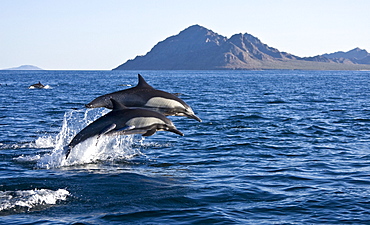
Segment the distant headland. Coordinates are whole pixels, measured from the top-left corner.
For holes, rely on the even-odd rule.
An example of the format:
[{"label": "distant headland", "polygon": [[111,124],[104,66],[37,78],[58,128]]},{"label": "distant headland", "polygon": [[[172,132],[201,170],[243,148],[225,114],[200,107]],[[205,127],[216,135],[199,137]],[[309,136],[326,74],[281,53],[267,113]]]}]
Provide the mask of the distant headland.
[{"label": "distant headland", "polygon": [[200,70],[245,69],[249,70],[270,69],[289,69],[312,70],[370,70],[370,53],[363,49],[357,48],[347,52],[338,52],[310,57],[301,57],[280,51],[263,43],[257,38],[247,33],[236,34],[227,38],[199,25],[193,25],[180,32],[179,34],[169,37],[158,43],[144,56],[139,56],[129,60],[112,70]]},{"label": "distant headland", "polygon": [[2,70],[44,70],[36,66],[30,65],[20,65],[22,66],[5,69]]}]

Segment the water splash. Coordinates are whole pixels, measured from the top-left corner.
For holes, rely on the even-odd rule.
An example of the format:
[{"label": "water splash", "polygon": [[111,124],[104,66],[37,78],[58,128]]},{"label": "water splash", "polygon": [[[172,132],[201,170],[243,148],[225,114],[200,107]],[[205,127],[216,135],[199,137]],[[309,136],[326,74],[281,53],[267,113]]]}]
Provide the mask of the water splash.
[{"label": "water splash", "polygon": [[51,89],[53,88],[49,85],[45,85],[44,87],[40,88],[32,86],[29,86],[28,89]]},{"label": "water splash", "polygon": [[5,211],[28,211],[35,208],[38,208],[49,205],[54,205],[61,201],[65,201],[70,194],[67,190],[63,189],[59,189],[55,191],[47,189],[35,189],[33,190],[29,190],[7,191],[0,191],[0,213]]},{"label": "water splash", "polygon": [[138,148],[134,148],[135,137],[134,135],[126,136],[101,136],[100,138],[94,137],[88,139],[73,148],[69,157],[65,160],[65,153],[64,148],[78,132],[98,118],[110,111],[106,109],[84,109],[82,110],[72,110],[65,113],[61,129],[59,133],[55,137],[47,136],[39,138],[35,141],[35,145],[39,148],[52,148],[51,152],[45,154],[38,159],[36,166],[39,168],[46,168],[46,169],[72,165],[92,163],[98,161],[102,161],[117,159],[127,159],[139,154],[141,154]]}]

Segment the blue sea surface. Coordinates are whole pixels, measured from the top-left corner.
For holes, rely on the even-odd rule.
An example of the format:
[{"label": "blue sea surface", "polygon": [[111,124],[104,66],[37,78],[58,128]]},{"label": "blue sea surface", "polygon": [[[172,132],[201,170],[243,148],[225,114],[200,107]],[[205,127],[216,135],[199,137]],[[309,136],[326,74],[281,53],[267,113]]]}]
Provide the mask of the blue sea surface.
[{"label": "blue sea surface", "polygon": [[[247,224],[367,224],[370,220],[370,71],[294,71],[272,70],[268,71],[0,71],[0,224]],[[169,117],[186,136],[182,137],[169,132],[157,132],[154,136],[144,138],[140,135],[108,137],[103,140],[88,140],[79,146],[68,160],[63,159],[62,149],[82,128],[110,110],[103,109],[87,109],[83,106],[98,96],[137,85],[138,72],[154,87],[172,93],[180,93],[179,97],[190,105],[203,122],[181,117]],[[28,89],[28,86],[39,81],[48,87],[44,89]]]}]

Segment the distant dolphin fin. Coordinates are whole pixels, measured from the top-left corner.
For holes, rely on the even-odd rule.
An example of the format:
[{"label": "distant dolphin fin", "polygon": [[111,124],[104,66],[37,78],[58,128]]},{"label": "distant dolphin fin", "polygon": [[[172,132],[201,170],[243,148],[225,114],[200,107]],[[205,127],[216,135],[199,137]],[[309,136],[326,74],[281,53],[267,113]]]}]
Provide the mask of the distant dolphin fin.
[{"label": "distant dolphin fin", "polygon": [[148,84],[143,77],[139,74],[138,75],[138,83],[136,87],[145,88],[152,88],[153,90],[153,87]]},{"label": "distant dolphin fin", "polygon": [[113,107],[113,111],[128,109],[126,106],[112,98],[109,99],[111,100]]},{"label": "distant dolphin fin", "polygon": [[156,129],[152,129],[150,130],[149,130],[145,133],[141,135],[143,136],[152,136],[156,131]]}]

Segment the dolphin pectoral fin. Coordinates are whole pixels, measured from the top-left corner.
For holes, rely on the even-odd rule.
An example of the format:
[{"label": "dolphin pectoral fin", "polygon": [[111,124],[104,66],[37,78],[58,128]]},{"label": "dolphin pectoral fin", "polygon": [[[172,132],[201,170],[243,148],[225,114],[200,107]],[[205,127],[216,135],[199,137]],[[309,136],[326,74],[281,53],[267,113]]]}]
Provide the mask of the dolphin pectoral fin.
[{"label": "dolphin pectoral fin", "polygon": [[102,134],[103,135],[104,135],[108,133],[116,128],[116,123],[115,125],[114,123],[106,127],[99,133],[97,137],[97,141],[95,145],[96,147],[98,144],[99,140]]},{"label": "dolphin pectoral fin", "polygon": [[135,126],[126,126],[120,129],[118,129],[118,131],[122,131],[131,130],[135,128]]},{"label": "dolphin pectoral fin", "polygon": [[97,141],[96,146],[97,146],[99,139],[101,136],[102,135],[104,135],[108,133],[116,128],[116,123],[115,125],[114,123],[104,128],[97,136]]},{"label": "dolphin pectoral fin", "polygon": [[128,108],[120,102],[112,98],[110,98],[110,100],[112,104],[112,110],[115,111],[124,110]]},{"label": "dolphin pectoral fin", "polygon": [[107,134],[108,135],[127,135],[135,133],[135,132],[132,131],[135,129],[135,126],[125,126],[119,129],[114,130],[114,131]]},{"label": "dolphin pectoral fin", "polygon": [[70,153],[72,148],[69,146],[65,146],[63,149],[65,153],[65,159],[67,159]]},{"label": "dolphin pectoral fin", "polygon": [[151,136],[156,133],[156,129],[152,129],[150,130],[149,130],[145,133],[141,135],[143,136]]},{"label": "dolphin pectoral fin", "polygon": [[116,128],[116,124],[114,123],[104,128],[99,134],[99,136],[102,135],[104,135],[108,133]]}]

